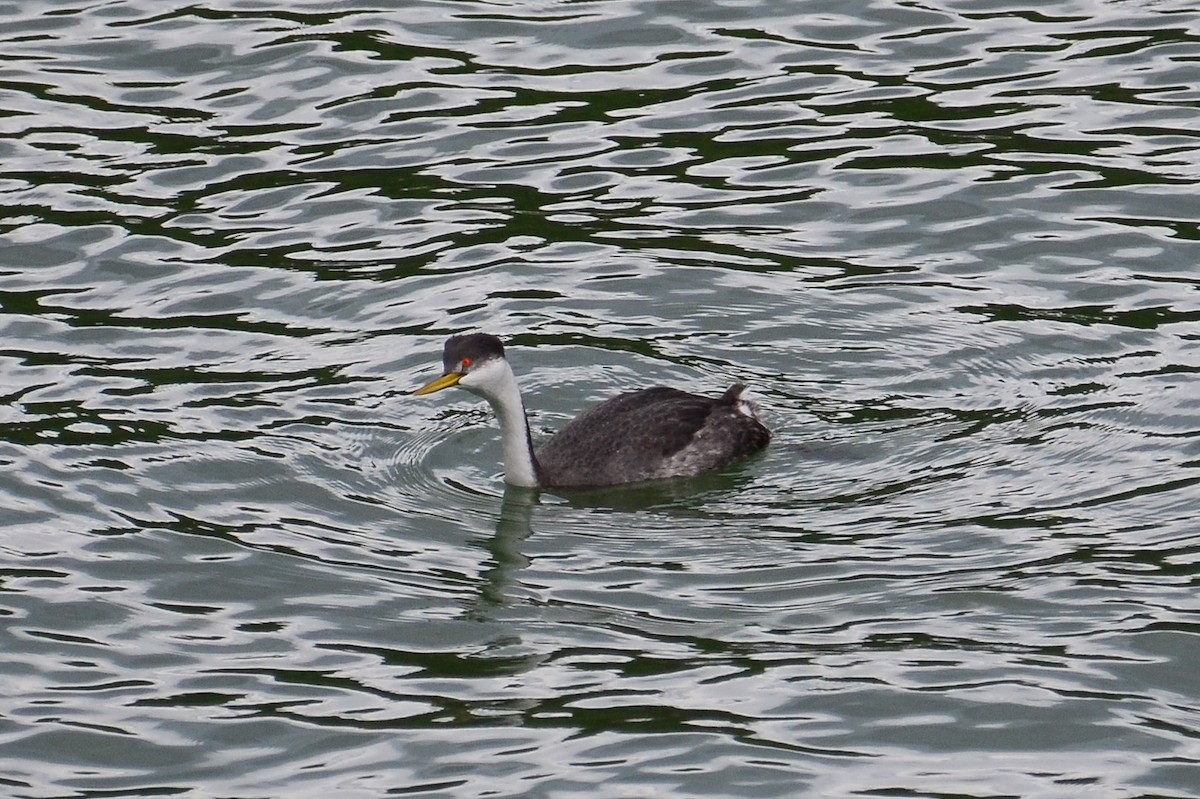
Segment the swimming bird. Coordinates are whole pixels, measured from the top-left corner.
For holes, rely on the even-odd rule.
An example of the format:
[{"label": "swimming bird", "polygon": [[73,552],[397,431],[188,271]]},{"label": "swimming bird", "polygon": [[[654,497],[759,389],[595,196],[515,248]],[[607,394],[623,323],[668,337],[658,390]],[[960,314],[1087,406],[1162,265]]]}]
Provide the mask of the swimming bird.
[{"label": "swimming bird", "polygon": [[601,403],[575,418],[535,451],[517,380],[506,358],[502,341],[493,335],[478,333],[449,337],[443,349],[444,374],[413,392],[424,396],[456,385],[489,401],[501,427],[506,483],[527,487],[566,488],[604,487],[671,477],[691,476],[724,466],[766,447],[771,435],[743,395],[744,385],[734,384],[721,397],[713,399],[666,387],[653,387],[625,393]]}]

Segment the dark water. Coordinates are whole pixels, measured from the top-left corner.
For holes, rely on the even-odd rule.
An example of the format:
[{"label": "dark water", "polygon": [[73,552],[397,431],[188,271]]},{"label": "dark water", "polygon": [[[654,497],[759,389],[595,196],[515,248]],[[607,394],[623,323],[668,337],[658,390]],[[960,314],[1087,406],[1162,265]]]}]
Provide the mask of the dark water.
[{"label": "dark water", "polygon": [[[22,1],[0,7],[0,640],[0,787],[11,797],[142,796],[1200,796],[1200,390],[1200,13],[1185,3],[482,2],[214,4]],[[735,378],[752,383],[777,438],[762,458],[697,482],[571,498],[503,491],[494,423],[467,395],[406,395],[437,370],[442,337],[469,328],[505,335],[540,436],[592,400],[652,382],[717,393]]]}]

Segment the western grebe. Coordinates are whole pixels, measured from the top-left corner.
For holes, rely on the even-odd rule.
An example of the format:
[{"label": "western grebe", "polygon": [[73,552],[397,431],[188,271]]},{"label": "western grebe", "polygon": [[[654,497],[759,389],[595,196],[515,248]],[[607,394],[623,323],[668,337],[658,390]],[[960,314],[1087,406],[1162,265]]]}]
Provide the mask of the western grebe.
[{"label": "western grebe", "polygon": [[602,487],[671,477],[690,476],[718,468],[765,448],[771,434],[757,417],[751,404],[742,397],[744,386],[735,383],[719,399],[708,398],[661,386],[623,394],[597,405],[574,419],[535,452],[518,384],[498,337],[479,333],[448,338],[443,351],[444,374],[413,392],[422,396],[457,385],[489,401],[501,427],[506,483],[529,487]]}]

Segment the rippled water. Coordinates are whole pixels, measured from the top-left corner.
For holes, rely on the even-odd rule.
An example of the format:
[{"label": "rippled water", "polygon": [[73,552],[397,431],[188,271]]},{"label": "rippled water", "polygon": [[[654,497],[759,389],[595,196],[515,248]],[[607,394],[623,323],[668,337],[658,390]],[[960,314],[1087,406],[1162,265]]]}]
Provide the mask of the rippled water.
[{"label": "rippled water", "polygon": [[[409,2],[392,9],[322,2],[204,4],[23,0],[0,11],[0,505],[2,512],[0,784],[10,796],[993,796],[1199,796],[1200,326],[1200,12],[1179,2],[969,3]],[[761,458],[699,481],[577,496],[503,491],[494,422],[469,395],[407,396],[437,371],[442,337],[469,328],[505,335],[540,436],[590,401],[653,382],[718,393],[734,378],[752,383],[777,438]]]}]

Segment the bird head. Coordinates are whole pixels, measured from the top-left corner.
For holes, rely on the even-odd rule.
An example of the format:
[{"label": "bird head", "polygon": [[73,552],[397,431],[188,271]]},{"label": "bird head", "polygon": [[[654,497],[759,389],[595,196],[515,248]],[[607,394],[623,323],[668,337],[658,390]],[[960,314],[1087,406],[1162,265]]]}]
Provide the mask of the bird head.
[{"label": "bird head", "polygon": [[499,380],[507,370],[504,349],[500,339],[488,334],[476,333],[459,336],[452,336],[446,341],[443,351],[443,374],[439,377],[414,391],[414,395],[427,395],[450,387],[457,386],[481,395],[486,395],[490,386]]}]

